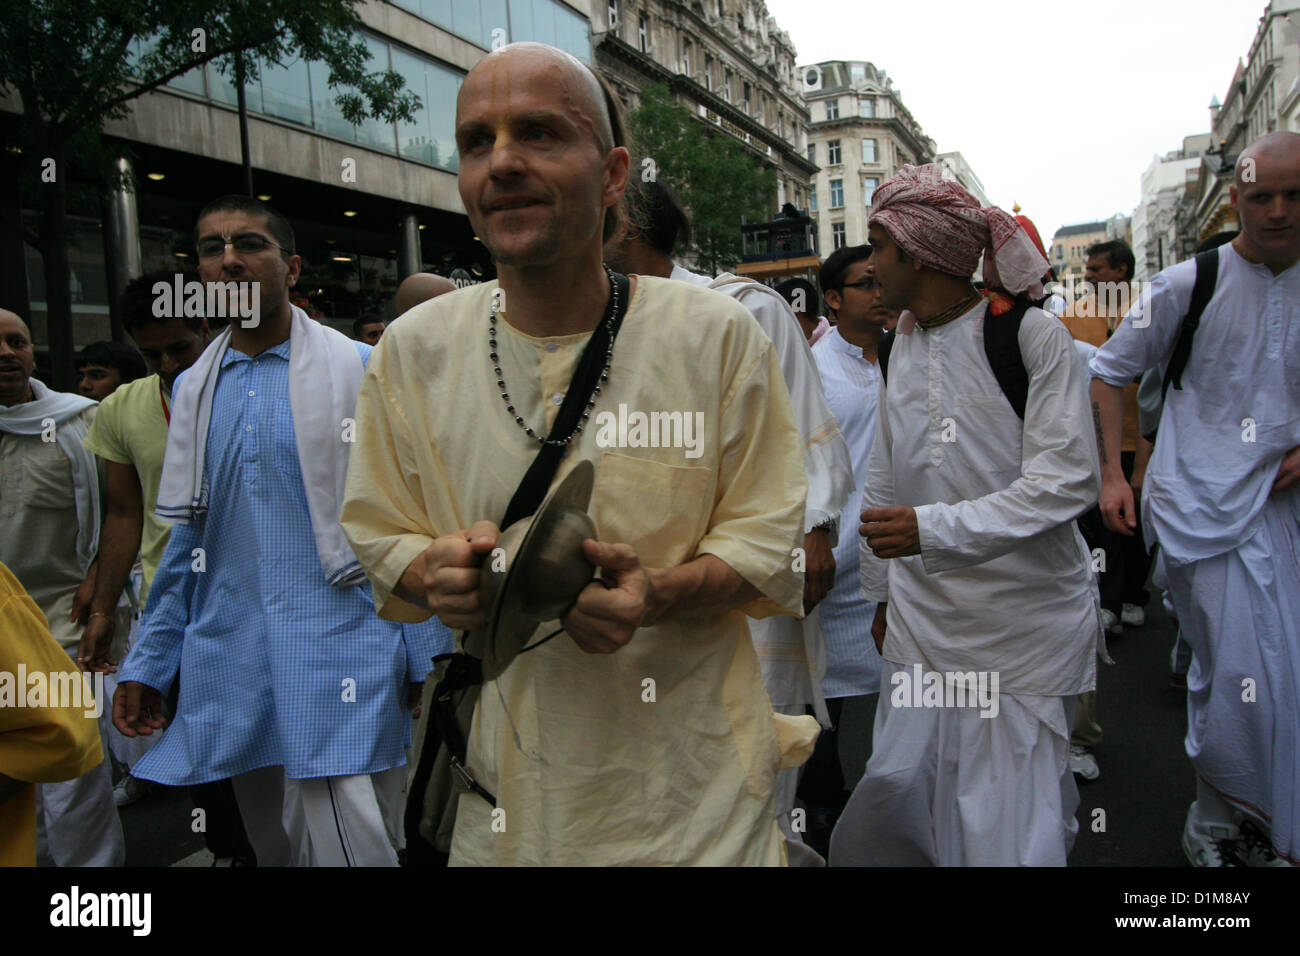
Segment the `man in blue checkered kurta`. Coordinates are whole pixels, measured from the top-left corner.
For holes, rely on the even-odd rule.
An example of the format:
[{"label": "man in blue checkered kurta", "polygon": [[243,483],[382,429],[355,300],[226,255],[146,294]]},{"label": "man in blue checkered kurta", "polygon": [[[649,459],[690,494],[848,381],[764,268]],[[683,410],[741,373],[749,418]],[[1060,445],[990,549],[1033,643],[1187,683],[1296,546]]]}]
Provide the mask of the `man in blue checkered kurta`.
[{"label": "man in blue checkered kurta", "polygon": [[[450,635],[429,625],[398,625],[377,618],[369,586],[331,587],[322,571],[300,464],[290,397],[290,340],[249,356],[233,340],[220,362],[204,456],[210,493],[207,513],[174,528],[151,592],[141,633],[119,677],[165,693],[180,674],[178,711],[158,745],[133,769],[134,775],[175,786],[231,777],[259,863],[394,863],[396,858],[386,836],[397,833],[404,748],[409,742],[408,685],[424,681],[433,654],[450,644]],[[319,810],[334,818],[347,809],[359,786],[363,807],[350,831],[346,813],[326,847],[312,822],[313,794]],[[354,342],[364,363],[372,349]]]}]

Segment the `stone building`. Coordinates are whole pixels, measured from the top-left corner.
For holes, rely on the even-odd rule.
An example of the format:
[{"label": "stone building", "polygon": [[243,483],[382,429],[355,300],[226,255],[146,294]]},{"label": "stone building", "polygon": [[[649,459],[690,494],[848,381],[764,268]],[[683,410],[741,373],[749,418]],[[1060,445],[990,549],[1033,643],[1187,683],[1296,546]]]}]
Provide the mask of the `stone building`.
[{"label": "stone building", "polygon": [[935,146],[904,105],[900,94],[884,71],[865,61],[831,61],[799,67],[803,95],[808,104],[807,159],[818,166],[809,207],[817,226],[819,250],[823,257],[841,246],[865,243],[872,192],[905,164],[923,164],[935,161]]},{"label": "stone building", "polygon": [[699,121],[736,138],[776,172],[776,189],[768,204],[773,215],[788,201],[798,207],[807,206],[813,166],[805,157],[805,129],[807,114],[795,73],[795,49],[787,33],[779,29],[762,0],[591,0],[592,36],[596,66],[630,109],[636,107],[639,90],[654,84],[666,84],[676,101],[686,106]]}]

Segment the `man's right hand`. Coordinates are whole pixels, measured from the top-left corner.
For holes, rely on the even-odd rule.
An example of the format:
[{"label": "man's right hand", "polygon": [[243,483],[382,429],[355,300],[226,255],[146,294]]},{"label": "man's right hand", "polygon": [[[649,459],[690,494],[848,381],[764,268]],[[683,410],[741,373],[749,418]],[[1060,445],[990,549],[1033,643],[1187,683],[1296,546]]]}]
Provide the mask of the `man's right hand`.
[{"label": "man's right hand", "polygon": [[163,697],[158,690],[138,682],[128,681],[118,685],[113,698],[113,724],[126,737],[135,737],[142,734],[148,736],[165,727],[167,722],[163,714]]},{"label": "man's right hand", "polygon": [[77,663],[84,672],[116,673],[118,661],[112,660],[109,655],[116,627],[116,619],[114,614],[110,612],[101,613],[93,612],[87,622],[77,650]]},{"label": "man's right hand", "polygon": [[415,559],[404,576],[418,575],[418,587],[426,604],[446,627],[455,630],[471,630],[483,625],[485,614],[480,602],[480,565],[483,558],[495,547],[501,531],[492,521],[478,521],[469,528],[435,539],[428,549]]},{"label": "man's right hand", "polygon": [[1137,524],[1133,491],[1131,486],[1121,473],[1118,478],[1107,479],[1103,477],[1102,489],[1099,499],[1099,507],[1105,524],[1111,531],[1128,536],[1133,536]]}]

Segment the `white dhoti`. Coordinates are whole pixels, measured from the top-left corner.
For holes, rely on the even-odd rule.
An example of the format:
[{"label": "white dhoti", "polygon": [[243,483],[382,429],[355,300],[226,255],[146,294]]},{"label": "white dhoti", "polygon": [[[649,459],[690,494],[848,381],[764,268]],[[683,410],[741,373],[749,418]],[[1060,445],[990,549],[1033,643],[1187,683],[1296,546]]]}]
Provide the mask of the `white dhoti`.
[{"label": "white dhoti", "polygon": [[1182,633],[1194,657],[1187,675],[1188,731],[1184,746],[1199,776],[1232,804],[1271,828],[1274,852],[1293,863],[1300,859],[1300,705],[1300,489],[1271,498],[1261,513],[1259,530],[1233,551],[1181,566],[1167,560],[1165,569]]},{"label": "white dhoti", "polygon": [[891,701],[891,675],[908,668],[885,660],[871,758],[833,833],[829,861],[836,866],[950,866],[1064,866],[1077,832],[1078,793],[1068,766],[1068,747],[1073,707],[1073,698],[999,694],[997,716],[981,717],[979,707],[898,707]]},{"label": "white dhoti", "polygon": [[402,810],[392,795],[400,792],[406,768],[402,767],[376,774],[302,779],[285,779],[282,767],[268,767],[231,778],[249,841],[256,853],[259,866],[397,866],[397,859],[392,840],[399,828],[397,818]]},{"label": "white dhoti", "polygon": [[126,852],[124,836],[113,795],[110,762],[106,759],[90,771],[71,780],[37,785],[37,865],[54,865],[62,867],[112,867],[126,865]]}]

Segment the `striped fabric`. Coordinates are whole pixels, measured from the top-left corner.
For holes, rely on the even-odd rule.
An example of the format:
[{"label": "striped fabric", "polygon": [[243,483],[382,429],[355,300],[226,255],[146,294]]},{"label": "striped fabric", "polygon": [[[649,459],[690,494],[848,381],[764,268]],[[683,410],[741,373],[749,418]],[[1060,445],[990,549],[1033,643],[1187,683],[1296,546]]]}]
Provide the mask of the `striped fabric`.
[{"label": "striped fabric", "polygon": [[[159,742],[132,771],[137,776],[171,785],[197,784],[268,766],[283,766],[287,778],[302,778],[375,773],[403,765],[410,722],[405,704],[408,681],[423,680],[440,636],[433,625],[396,625],[376,617],[368,583],[352,588],[331,588],[322,576],[300,471],[288,391],[289,341],[252,358],[228,349],[215,395],[206,451],[212,508],[202,520],[175,526],[152,588],[141,631],[118,679],[138,681],[165,692],[180,674],[179,711]],[[364,361],[371,349],[358,343]]]},{"label": "striped fabric", "polygon": [[[880,688],[881,660],[869,633],[877,605],[862,597],[859,580],[859,535],[861,499],[855,494],[841,513],[838,542],[834,550],[836,573],[834,588],[819,606],[827,650],[827,671],[822,685],[826,699],[877,693]],[[863,358],[862,350],[846,341],[834,327],[811,349],[820,373],[827,401],[846,439],[852,460],[856,487],[865,487],[869,458],[876,427],[878,368]]]}]

